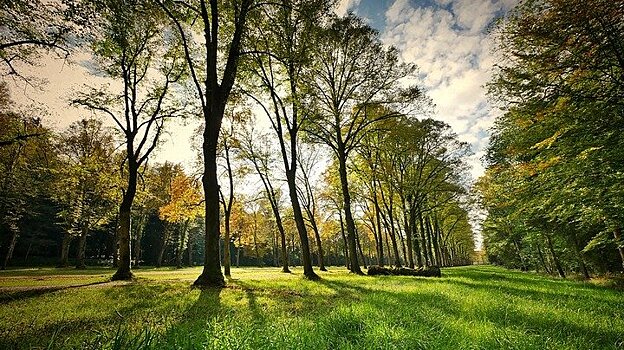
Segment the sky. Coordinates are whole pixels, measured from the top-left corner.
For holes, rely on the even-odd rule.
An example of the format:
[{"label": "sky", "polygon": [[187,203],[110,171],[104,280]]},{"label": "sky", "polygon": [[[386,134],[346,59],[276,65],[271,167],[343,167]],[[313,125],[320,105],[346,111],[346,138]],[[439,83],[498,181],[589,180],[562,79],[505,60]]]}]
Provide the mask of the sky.
[{"label": "sky", "polygon": [[[484,85],[489,81],[495,58],[492,48],[492,40],[487,34],[488,26],[515,5],[518,0],[340,0],[336,12],[341,16],[350,11],[364,18],[373,27],[378,30],[383,43],[399,48],[403,61],[418,64],[420,82],[436,106],[433,117],[447,122],[458,135],[459,139],[470,143],[473,154],[467,161],[472,166],[471,173],[474,180],[482,174],[484,169],[480,159],[483,155],[489,139],[489,130],[498,112],[488,104]],[[13,99],[20,103],[38,106],[46,106],[51,115],[45,121],[57,128],[65,128],[71,122],[91,114],[87,110],[70,107],[67,102],[86,83],[94,87],[106,82],[93,79],[80,64],[88,56],[74,58],[75,64],[69,64],[61,60],[46,59],[41,66],[29,70],[33,75],[46,79],[48,83],[37,89],[17,84],[12,90]],[[190,138],[199,121],[170,123],[162,145],[152,160],[181,162],[189,167],[195,158]]]},{"label": "sky", "polygon": [[489,104],[486,95],[485,84],[490,80],[495,57],[492,38],[487,35],[488,28],[495,19],[503,15],[516,4],[518,0],[341,0],[338,7],[337,14],[344,14],[350,11],[366,19],[369,24],[379,31],[383,42],[399,49],[404,61],[417,64],[422,85],[436,106],[433,117],[444,121],[449,124],[458,135],[459,139],[470,144],[474,154],[466,161],[472,166],[471,173],[474,180],[484,173],[484,169],[481,160],[489,139],[489,130],[495,118],[500,112]]}]

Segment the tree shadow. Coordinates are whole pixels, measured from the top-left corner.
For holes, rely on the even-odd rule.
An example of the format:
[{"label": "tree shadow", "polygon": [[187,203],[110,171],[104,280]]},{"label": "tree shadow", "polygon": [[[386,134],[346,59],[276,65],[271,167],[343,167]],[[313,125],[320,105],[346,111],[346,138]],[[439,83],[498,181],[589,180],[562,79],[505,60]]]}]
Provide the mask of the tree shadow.
[{"label": "tree shadow", "polygon": [[23,289],[18,289],[12,290],[10,288],[5,289],[0,296],[0,305],[9,303],[15,301],[25,300],[31,298],[41,296],[46,294],[64,290],[102,285],[111,283],[111,281],[99,281],[90,283],[62,286],[33,286],[32,288],[28,287]]}]

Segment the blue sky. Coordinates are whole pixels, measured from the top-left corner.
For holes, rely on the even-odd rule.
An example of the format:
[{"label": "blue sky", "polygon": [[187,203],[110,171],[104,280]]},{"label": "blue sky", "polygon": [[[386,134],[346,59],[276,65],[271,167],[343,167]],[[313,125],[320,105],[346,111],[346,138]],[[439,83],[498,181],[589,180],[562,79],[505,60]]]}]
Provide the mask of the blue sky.
[{"label": "blue sky", "polygon": [[518,0],[341,0],[338,5],[337,14],[344,14],[350,11],[366,19],[371,26],[378,30],[383,41],[400,49],[403,61],[417,63],[421,82],[436,105],[435,117],[450,124],[461,140],[470,143],[474,154],[468,161],[472,167],[473,178],[480,176],[484,170],[480,161],[489,138],[489,129],[499,111],[491,107],[487,100],[484,85],[490,80],[492,68],[496,60],[492,48],[492,40],[487,34],[487,30],[492,21],[506,13],[516,4]]}]

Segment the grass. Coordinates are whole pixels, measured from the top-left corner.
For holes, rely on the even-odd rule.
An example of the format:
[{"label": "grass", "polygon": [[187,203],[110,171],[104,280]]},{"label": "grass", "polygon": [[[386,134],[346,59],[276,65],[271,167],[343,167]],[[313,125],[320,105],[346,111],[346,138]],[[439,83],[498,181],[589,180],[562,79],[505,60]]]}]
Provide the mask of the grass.
[{"label": "grass", "polygon": [[99,268],[87,270],[55,269],[12,270],[0,273],[0,348],[161,349],[516,349],[624,349],[624,292],[587,283],[555,279],[488,266],[443,269],[443,278],[429,278],[390,276],[373,277],[349,275],[344,269],[332,268],[317,282],[303,280],[299,268],[291,274],[283,274],[276,268],[251,268],[233,269],[233,278],[225,289],[200,291],[189,287],[201,269],[143,269],[135,271],[138,279],[135,283],[105,283],[113,271]]}]

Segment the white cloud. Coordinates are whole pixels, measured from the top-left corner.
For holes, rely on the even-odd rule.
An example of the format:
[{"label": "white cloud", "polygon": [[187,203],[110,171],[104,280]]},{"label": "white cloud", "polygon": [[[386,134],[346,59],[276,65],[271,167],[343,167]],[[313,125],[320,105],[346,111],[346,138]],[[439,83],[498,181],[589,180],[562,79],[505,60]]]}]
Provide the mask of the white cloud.
[{"label": "white cloud", "polygon": [[339,1],[336,7],[335,12],[337,15],[342,16],[346,15],[349,10],[353,10],[354,8],[358,6],[361,0],[339,0]]},{"label": "white cloud", "polygon": [[470,143],[475,154],[466,160],[473,167],[472,174],[475,178],[481,175],[484,170],[479,159],[483,154],[489,137],[488,130],[492,125],[496,111],[492,111],[488,103],[484,85],[491,79],[491,69],[495,60],[491,51],[492,41],[484,32],[497,14],[508,10],[517,0],[436,0],[439,6],[421,7],[408,0],[396,0],[386,11],[386,29],[383,35],[384,42],[401,50],[403,60],[415,63],[419,66],[423,84],[437,107],[436,117],[448,123],[462,140]]}]

